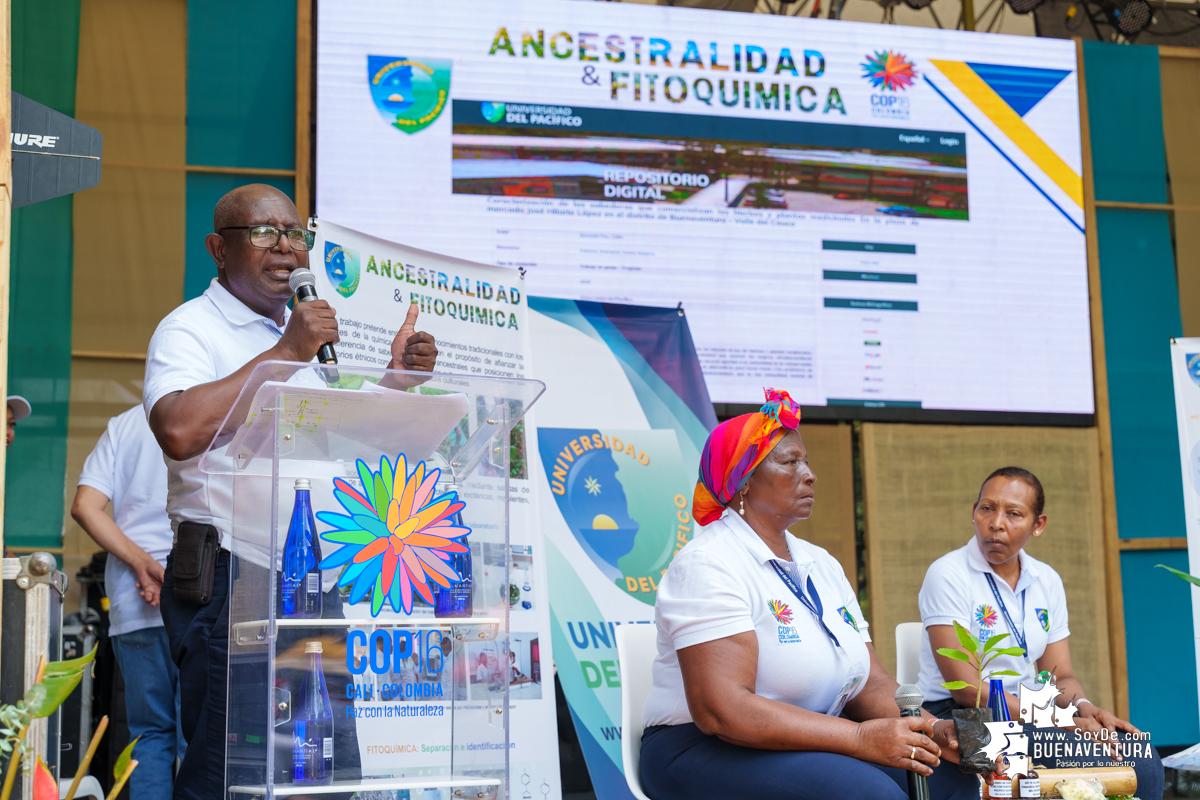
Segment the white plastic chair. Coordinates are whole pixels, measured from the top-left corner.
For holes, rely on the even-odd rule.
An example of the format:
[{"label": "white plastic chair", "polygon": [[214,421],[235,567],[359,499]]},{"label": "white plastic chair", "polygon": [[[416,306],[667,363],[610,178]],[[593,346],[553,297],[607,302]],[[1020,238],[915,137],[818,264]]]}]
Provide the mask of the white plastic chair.
[{"label": "white plastic chair", "polygon": [[[105,796],[97,778],[87,774],[82,780],[75,793],[75,800],[104,800]],[[60,799],[65,797],[74,776],[59,779]]]},{"label": "white plastic chair", "polygon": [[905,622],[897,625],[895,629],[896,661],[896,671],[895,678],[899,684],[916,684],[918,679],[920,649],[922,645],[923,629],[921,622]]},{"label": "white plastic chair", "polygon": [[645,700],[652,684],[652,665],[657,653],[656,641],[657,631],[655,624],[622,624],[615,628],[615,635],[622,689],[622,752],[623,768],[627,784],[636,800],[649,800],[642,789],[639,770],[642,733],[642,713]]}]

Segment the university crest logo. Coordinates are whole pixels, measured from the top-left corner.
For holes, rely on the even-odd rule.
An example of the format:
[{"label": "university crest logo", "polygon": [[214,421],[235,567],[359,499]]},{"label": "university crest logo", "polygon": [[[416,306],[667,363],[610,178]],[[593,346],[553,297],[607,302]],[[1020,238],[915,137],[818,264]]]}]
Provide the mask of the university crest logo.
[{"label": "university crest logo", "polygon": [[372,97],[383,119],[395,127],[410,134],[421,130],[434,122],[445,108],[449,98],[451,61],[443,59],[415,59],[402,57],[367,55],[368,82]]},{"label": "university crest logo", "polygon": [[1194,383],[1200,386],[1200,354],[1186,354],[1187,364],[1187,373]]},{"label": "university crest logo", "polygon": [[1035,609],[1037,618],[1043,630],[1047,632],[1049,631],[1050,624],[1047,609]]},{"label": "university crest logo", "polygon": [[325,265],[327,276],[339,294],[345,297],[349,297],[357,290],[360,280],[360,262],[357,252],[328,241],[325,244]]},{"label": "university crest logo", "polygon": [[675,554],[691,540],[690,492],[677,439],[673,430],[639,430],[538,428],[538,445],[549,488],[565,523],[594,566],[626,594],[652,607],[661,579]]}]

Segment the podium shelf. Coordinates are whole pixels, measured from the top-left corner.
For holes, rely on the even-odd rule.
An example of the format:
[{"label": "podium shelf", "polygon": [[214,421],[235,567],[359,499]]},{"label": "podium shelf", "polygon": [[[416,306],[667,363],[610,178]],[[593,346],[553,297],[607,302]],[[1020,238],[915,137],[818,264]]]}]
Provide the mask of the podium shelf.
[{"label": "podium shelf", "polygon": [[[358,781],[338,781],[325,785],[306,785],[276,784],[272,787],[273,797],[280,798],[301,795],[311,795],[345,793],[355,791],[377,791],[430,788],[451,788],[461,786],[499,786],[502,782],[498,779],[470,776],[452,776],[447,778],[423,778],[369,779]],[[249,795],[260,797],[266,797],[267,790],[265,786],[232,785],[229,789],[230,794]],[[454,792],[454,796],[465,798],[477,796],[472,794]]]}]

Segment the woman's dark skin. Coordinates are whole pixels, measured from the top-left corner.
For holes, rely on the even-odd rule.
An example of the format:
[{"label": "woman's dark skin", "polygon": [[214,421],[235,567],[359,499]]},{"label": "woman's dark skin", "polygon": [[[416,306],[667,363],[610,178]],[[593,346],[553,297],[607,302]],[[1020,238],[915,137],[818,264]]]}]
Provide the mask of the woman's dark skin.
[{"label": "woman's dark skin", "polygon": [[[898,685],[881,665],[870,643],[870,672],[864,689],[845,707],[845,718],[828,716],[755,694],[759,641],[752,631],[678,650],[678,656],[691,715],[699,730],[733,744],[765,750],[821,751],[841,754],[883,766],[906,769],[930,776],[941,755],[957,763],[958,746],[951,721],[936,722],[931,716],[901,718],[894,697]],[[812,514],[816,477],[808,463],[806,450],[799,434],[789,430],[755,471],[746,486],[729,505],[739,511],[744,500],[744,519],[778,558],[791,561],[785,537],[788,527]]]}]

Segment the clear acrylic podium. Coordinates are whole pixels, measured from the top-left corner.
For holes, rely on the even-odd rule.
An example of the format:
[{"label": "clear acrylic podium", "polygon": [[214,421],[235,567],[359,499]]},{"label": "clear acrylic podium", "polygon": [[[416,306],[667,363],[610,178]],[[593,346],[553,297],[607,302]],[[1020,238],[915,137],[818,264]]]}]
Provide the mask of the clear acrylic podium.
[{"label": "clear acrylic podium", "polygon": [[[234,800],[298,797],[410,800],[507,797],[508,738],[509,454],[523,458],[524,440],[513,428],[545,388],[542,382],[272,361],[258,365],[199,466],[208,476],[213,515],[230,520],[230,568],[226,796]],[[320,548],[320,615],[286,616],[282,600],[284,550],[300,478],[308,481]],[[318,649],[332,713],[332,736],[323,740],[326,759],[332,745],[332,775],[317,783],[297,783],[300,721],[312,715],[300,687]]]}]

